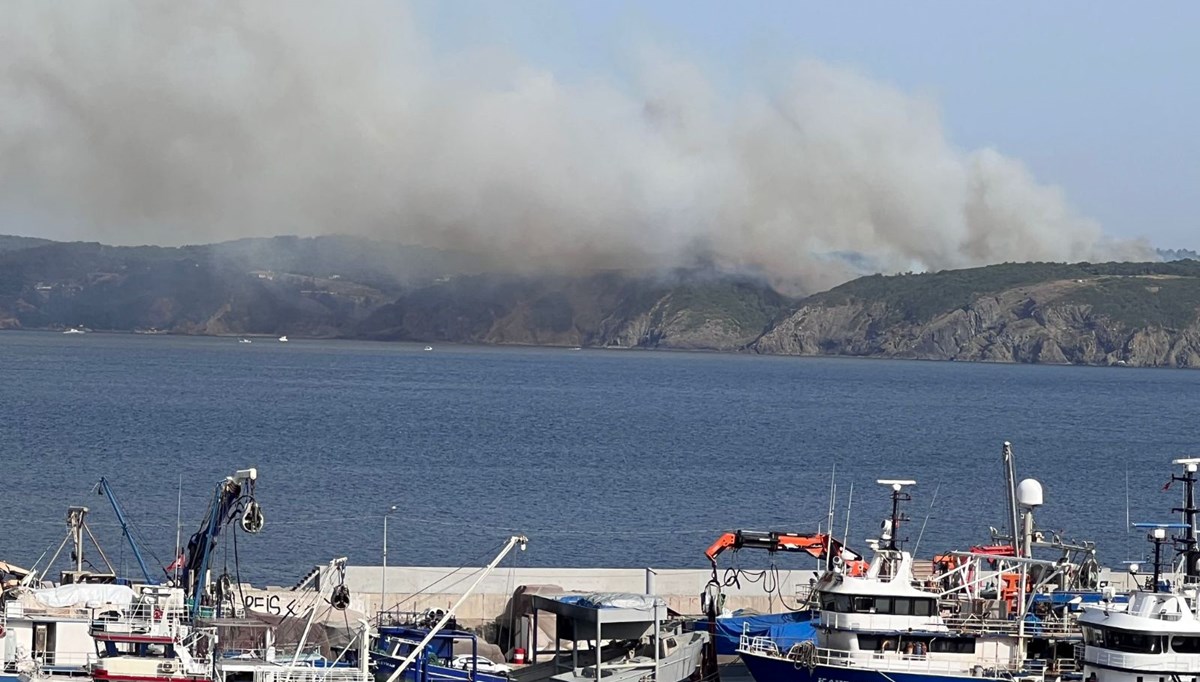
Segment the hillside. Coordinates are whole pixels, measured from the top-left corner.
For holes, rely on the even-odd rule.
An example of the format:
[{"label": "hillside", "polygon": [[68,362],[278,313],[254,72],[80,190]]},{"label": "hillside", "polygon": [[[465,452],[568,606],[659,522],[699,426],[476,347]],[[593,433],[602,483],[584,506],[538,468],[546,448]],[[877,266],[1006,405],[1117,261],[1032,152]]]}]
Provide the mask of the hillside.
[{"label": "hillside", "polygon": [[257,334],[397,340],[738,350],[757,339],[788,301],[762,283],[739,278],[682,271],[658,276],[610,272],[574,276],[523,276],[480,274],[478,264],[467,255],[352,237],[280,237],[176,248],[107,246],[91,243],[27,243],[19,250],[0,252],[0,328],[58,329],[73,326],[115,331],[154,330],[182,334]]},{"label": "hillside", "polygon": [[757,353],[813,355],[826,354],[927,359],[1187,367],[1200,367],[1200,263],[1191,260],[1166,263],[1055,264],[1044,263],[1010,264],[927,274],[864,277],[801,301],[752,345]]},{"label": "hillside", "polygon": [[949,360],[1183,367],[1200,367],[1200,262],[1189,260],[1149,263],[1009,264],[934,273],[863,277],[801,300],[785,298],[758,279],[694,269],[665,273],[603,272],[533,275],[489,274],[468,255],[351,237],[255,239],[180,248],[110,246],[0,237],[0,328],[59,329],[72,326],[114,331],[155,330],[180,334],[257,334],[469,343],[693,349],[799,355],[838,355]]}]

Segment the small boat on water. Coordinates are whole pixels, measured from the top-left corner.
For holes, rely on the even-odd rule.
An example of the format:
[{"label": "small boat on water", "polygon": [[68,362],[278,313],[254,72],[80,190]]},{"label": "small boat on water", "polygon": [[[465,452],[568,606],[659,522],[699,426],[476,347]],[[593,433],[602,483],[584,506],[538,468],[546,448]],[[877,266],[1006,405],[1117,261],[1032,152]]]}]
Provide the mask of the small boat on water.
[{"label": "small boat on water", "polygon": [[242,337],[240,338],[239,338],[238,342],[244,344],[251,344],[252,342],[253,341],[247,338]]},{"label": "small boat on water", "polygon": [[278,342],[284,343],[288,342],[288,337],[285,335],[278,337]]},{"label": "small boat on water", "polygon": [[77,327],[71,327],[61,333],[66,334],[85,334],[86,332],[85,330]]},{"label": "small boat on water", "polygon": [[422,350],[427,351],[432,351],[433,349],[433,347],[431,346],[427,346]]}]

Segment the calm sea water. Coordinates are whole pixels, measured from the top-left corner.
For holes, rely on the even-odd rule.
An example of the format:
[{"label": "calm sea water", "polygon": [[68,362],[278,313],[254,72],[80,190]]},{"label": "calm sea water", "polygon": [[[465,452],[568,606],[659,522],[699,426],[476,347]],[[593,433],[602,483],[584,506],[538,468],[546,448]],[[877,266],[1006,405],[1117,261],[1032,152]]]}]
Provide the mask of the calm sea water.
[{"label": "calm sea water", "polygon": [[[1199,453],[1200,372],[772,357],[654,352],[465,347],[310,341],[237,343],[235,339],[7,332],[0,334],[0,463],[5,494],[0,509],[0,558],[28,566],[63,540],[65,507],[84,503],[112,561],[128,571],[134,566],[105,499],[91,492],[100,475],[111,479],[132,522],[162,566],[171,561],[175,541],[177,496],[181,480],[184,538],[195,530],[216,482],[240,467],[259,467],[259,497],[268,519],[263,534],[239,539],[242,576],[257,582],[289,583],[313,564],[344,555],[356,564],[379,564],[385,509],[399,507],[389,518],[389,564],[480,565],[514,529],[530,535],[531,546],[519,559],[525,565],[686,567],[706,565],[702,550],[725,529],[814,530],[827,514],[831,478],[836,470],[841,530],[851,483],[850,544],[862,549],[888,508],[878,477],[917,478],[908,536],[915,541],[928,514],[921,554],[986,541],[988,525],[1003,526],[1000,443],[1013,441],[1021,477],[1038,477],[1047,491],[1040,526],[1100,542],[1101,559],[1113,563],[1141,551],[1141,541],[1125,532],[1127,489],[1133,520],[1168,520],[1176,489],[1162,493],[1172,457]],[[766,564],[761,553],[742,562]]]}]

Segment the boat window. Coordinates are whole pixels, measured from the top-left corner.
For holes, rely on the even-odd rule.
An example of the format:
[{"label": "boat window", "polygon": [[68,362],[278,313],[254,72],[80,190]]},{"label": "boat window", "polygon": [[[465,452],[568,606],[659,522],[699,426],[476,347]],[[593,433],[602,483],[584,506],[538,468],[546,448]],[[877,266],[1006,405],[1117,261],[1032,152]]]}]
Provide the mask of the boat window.
[{"label": "boat window", "polygon": [[851,596],[840,594],[835,596],[835,608],[834,610],[840,613],[852,613],[851,602]]},{"label": "boat window", "polygon": [[975,652],[976,640],[972,638],[940,638],[931,640],[929,647],[930,652],[945,653],[953,653],[972,654]]},{"label": "boat window", "polygon": [[1082,628],[1084,641],[1088,645],[1102,647],[1105,645],[1103,631],[1099,629],[1086,626]]},{"label": "boat window", "polygon": [[1185,653],[1189,654],[1200,653],[1200,636],[1174,636],[1171,641],[1172,649],[1178,653]]},{"label": "boat window", "polygon": [[872,635],[860,634],[858,638],[859,649],[862,651],[875,651],[879,650],[883,638],[878,635]]},{"label": "boat window", "polygon": [[893,599],[889,597],[875,597],[875,604],[876,612],[880,614],[891,614],[893,611]]},{"label": "boat window", "polygon": [[869,613],[873,611],[875,607],[875,600],[871,597],[860,597],[854,597],[854,610],[858,613]]},{"label": "boat window", "polygon": [[1149,653],[1156,654],[1162,651],[1161,641],[1162,637],[1158,635],[1151,635],[1143,633],[1105,628],[1104,633],[1104,646],[1109,649],[1132,653]]},{"label": "boat window", "polygon": [[933,600],[918,599],[913,602],[914,609],[913,614],[917,616],[930,616],[933,612]]},{"label": "boat window", "polygon": [[894,602],[894,611],[895,615],[912,615],[912,604],[913,600],[908,598],[896,598]]}]

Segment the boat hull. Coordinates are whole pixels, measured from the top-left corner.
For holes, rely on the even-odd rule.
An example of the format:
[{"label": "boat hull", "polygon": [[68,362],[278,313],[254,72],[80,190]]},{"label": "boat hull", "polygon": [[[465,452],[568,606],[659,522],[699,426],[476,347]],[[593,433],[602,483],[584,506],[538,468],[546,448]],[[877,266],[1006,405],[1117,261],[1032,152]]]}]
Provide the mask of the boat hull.
[{"label": "boat hull", "polygon": [[812,668],[784,659],[742,652],[741,657],[748,670],[756,682],[962,682],[967,679],[976,682],[1000,682],[1000,678],[965,675],[958,676],[941,673],[927,673],[890,671],[882,671],[860,668],[833,667],[818,665]]}]

